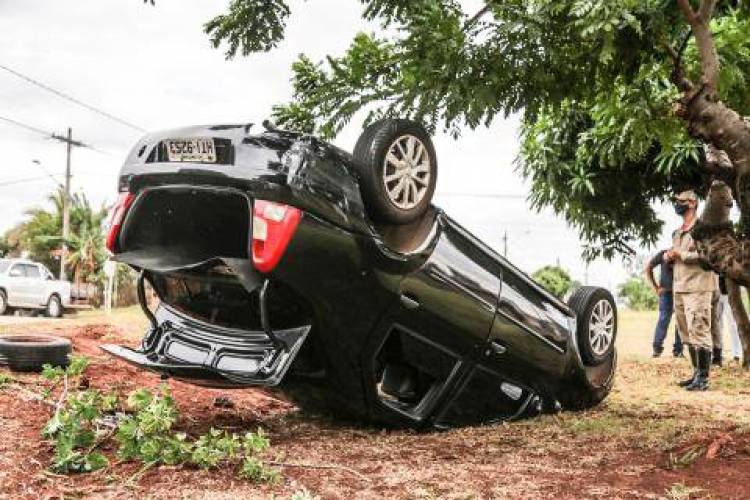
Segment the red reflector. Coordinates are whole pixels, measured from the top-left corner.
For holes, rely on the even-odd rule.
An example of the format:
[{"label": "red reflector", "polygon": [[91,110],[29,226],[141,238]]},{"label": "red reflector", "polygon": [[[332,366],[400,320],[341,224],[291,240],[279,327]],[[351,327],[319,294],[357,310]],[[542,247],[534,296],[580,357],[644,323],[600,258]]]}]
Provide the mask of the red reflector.
[{"label": "red reflector", "polygon": [[301,210],[291,206],[262,200],[255,200],[254,205],[253,222],[252,255],[254,265],[260,272],[267,273],[273,270],[283,255],[296,229],[302,214]]},{"label": "red reflector", "polygon": [[109,228],[105,244],[107,249],[111,252],[115,252],[117,238],[123,221],[128,209],[136,197],[133,193],[125,192],[119,194],[118,199],[112,211],[109,222]]}]

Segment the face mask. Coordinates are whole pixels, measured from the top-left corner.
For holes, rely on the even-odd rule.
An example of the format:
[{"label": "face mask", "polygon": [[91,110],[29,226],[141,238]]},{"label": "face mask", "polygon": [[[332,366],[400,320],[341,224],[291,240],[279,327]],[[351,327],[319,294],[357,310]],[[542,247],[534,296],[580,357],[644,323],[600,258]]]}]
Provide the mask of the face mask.
[{"label": "face mask", "polygon": [[689,209],[689,205],[687,204],[677,203],[674,205],[674,209],[676,214],[681,216],[685,214]]}]

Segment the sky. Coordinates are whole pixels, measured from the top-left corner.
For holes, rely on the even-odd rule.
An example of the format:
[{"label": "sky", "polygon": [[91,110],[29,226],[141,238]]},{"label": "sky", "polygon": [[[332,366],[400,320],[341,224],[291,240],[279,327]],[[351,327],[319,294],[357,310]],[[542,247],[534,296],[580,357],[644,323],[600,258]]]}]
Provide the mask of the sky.
[{"label": "sky", "polygon": [[[300,52],[315,60],[344,51],[357,31],[378,31],[378,26],[361,20],[362,3],[354,0],[291,1],[293,10],[283,43],[271,52],[227,61],[222,50],[213,49],[201,27],[209,18],[224,12],[229,0],[157,0],[155,8],[138,0],[0,0],[0,64],[44,83],[138,127],[149,131],[195,124],[259,122],[270,115],[271,105],[288,101],[291,97],[290,66]],[[568,269],[576,280],[613,289],[628,276],[622,260],[596,261],[586,267],[581,260],[581,244],[574,229],[550,211],[533,212],[526,201],[528,186],[513,168],[519,145],[517,116],[496,120],[490,127],[465,131],[457,141],[441,133],[434,138],[440,168],[434,203],[502,254],[528,273],[546,264],[559,264]],[[73,190],[83,192],[95,206],[115,199],[117,173],[129,149],[143,133],[103,117],[33,85],[0,68],[0,116],[62,135],[71,126],[74,138],[96,149],[77,148],[72,152]],[[65,171],[65,145],[0,120],[0,234],[22,220],[25,209],[43,205]],[[332,142],[351,152],[362,126],[357,118]],[[667,207],[658,207],[670,227],[678,225],[678,218]],[[466,0],[467,10],[472,12],[478,1]],[[667,246],[669,237],[666,229],[659,246]]]}]

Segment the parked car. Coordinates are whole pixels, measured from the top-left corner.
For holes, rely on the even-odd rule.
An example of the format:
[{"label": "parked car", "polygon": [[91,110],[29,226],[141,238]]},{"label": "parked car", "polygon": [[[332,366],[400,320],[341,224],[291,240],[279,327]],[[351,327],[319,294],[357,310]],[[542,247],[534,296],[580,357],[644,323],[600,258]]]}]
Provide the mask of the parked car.
[{"label": "parked car", "polygon": [[[107,344],[103,349],[135,365],[199,384],[227,387],[267,386],[281,391],[305,410],[344,414],[380,424],[417,427],[447,427],[516,418],[559,409],[581,409],[597,404],[611,391],[616,363],[617,308],[608,290],[583,286],[564,304],[431,203],[437,175],[437,158],[429,136],[419,124],[404,120],[382,120],[365,129],[351,155],[313,136],[281,131],[266,123],[260,132],[250,125],[194,127],[149,134],[138,142],[126,160],[119,177],[119,196],[106,241],[115,258],[138,270],[140,303],[151,324],[138,349]],[[157,292],[161,302],[151,311],[146,300],[145,281]]]},{"label": "parked car", "polygon": [[44,265],[23,259],[0,259],[0,316],[13,309],[24,309],[43,310],[48,317],[58,318],[62,316],[65,308],[69,307],[71,302],[71,282],[56,280],[52,274]]}]

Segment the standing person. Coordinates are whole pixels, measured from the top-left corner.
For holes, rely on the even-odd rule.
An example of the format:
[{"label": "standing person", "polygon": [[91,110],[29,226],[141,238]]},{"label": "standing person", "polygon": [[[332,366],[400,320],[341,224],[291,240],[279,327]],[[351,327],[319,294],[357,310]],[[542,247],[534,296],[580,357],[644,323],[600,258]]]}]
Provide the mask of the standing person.
[{"label": "standing person", "polygon": [[711,333],[711,309],[713,293],[718,286],[717,277],[713,272],[702,269],[699,263],[699,258],[690,231],[695,223],[698,201],[694,191],[684,191],[677,195],[674,207],[676,213],[682,217],[683,223],[673,234],[673,248],[664,255],[674,262],[674,276],[673,280],[674,308],[679,331],[684,343],[688,344],[691,361],[694,369],[693,376],[678,384],[690,391],[703,391],[708,389],[713,345]]},{"label": "standing person", "polygon": [[[664,257],[668,250],[661,250],[654,255],[646,265],[645,274],[647,281],[652,287],[658,296],[659,303],[659,317],[655,328],[653,342],[653,358],[661,356],[664,342],[667,336],[668,329],[672,316],[674,307],[673,300],[673,261]],[[680,336],[675,327],[675,338],[673,348],[673,357],[681,357],[683,348]],[[653,275],[653,271],[656,266],[659,266],[659,283],[656,282]]]}]

